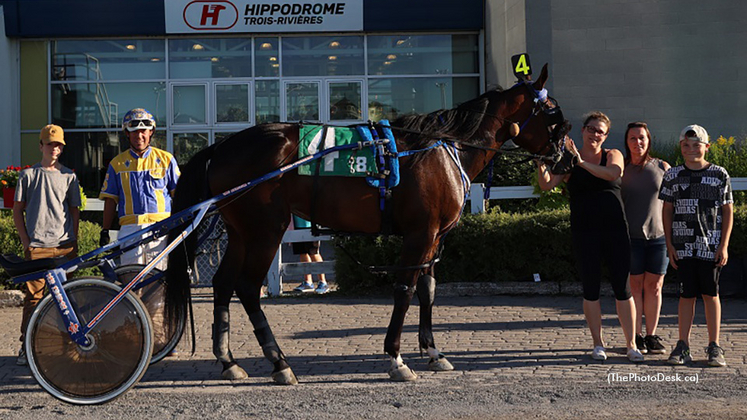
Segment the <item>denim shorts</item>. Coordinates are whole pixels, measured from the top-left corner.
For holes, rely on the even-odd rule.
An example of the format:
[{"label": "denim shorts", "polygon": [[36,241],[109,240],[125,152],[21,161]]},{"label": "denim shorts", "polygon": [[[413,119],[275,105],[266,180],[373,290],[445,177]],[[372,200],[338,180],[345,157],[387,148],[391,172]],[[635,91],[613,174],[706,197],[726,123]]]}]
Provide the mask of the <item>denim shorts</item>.
[{"label": "denim shorts", "polygon": [[636,275],[645,274],[645,272],[662,275],[666,273],[669,262],[666,246],[666,240],[664,236],[649,240],[643,239],[631,238],[631,260],[630,275]]}]

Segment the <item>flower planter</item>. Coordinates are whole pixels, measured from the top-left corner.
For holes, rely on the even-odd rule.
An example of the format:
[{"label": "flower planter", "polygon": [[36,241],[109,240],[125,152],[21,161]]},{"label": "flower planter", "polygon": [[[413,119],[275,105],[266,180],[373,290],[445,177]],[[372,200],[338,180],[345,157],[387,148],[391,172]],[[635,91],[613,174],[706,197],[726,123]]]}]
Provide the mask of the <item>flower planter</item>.
[{"label": "flower planter", "polygon": [[3,203],[4,207],[8,208],[12,208],[13,206],[14,198],[16,189],[14,188],[4,188],[2,189],[3,193]]}]

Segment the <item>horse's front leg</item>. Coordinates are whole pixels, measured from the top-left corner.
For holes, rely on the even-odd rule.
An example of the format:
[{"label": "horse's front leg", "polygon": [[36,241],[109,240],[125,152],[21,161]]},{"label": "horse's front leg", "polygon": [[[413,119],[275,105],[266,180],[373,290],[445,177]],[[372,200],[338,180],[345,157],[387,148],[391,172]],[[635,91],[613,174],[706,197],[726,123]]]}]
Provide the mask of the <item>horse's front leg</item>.
[{"label": "horse's front leg", "polygon": [[404,319],[414,293],[414,286],[400,283],[396,283],[394,291],[394,307],[392,315],[385,339],[385,352],[390,356],[391,362],[391,366],[388,372],[391,380],[398,381],[411,381],[417,379],[416,373],[405,364],[400,354],[400,343],[401,335],[404,323]]},{"label": "horse's front leg", "polygon": [[[436,279],[430,274],[423,274],[418,278],[417,285],[417,291],[420,308],[419,337],[419,342],[420,348],[426,350],[430,358],[428,365],[429,369],[433,371],[452,371],[454,368],[444,355],[436,348],[432,330],[432,310],[434,305],[436,285]],[[433,266],[426,270],[431,274],[433,271]]]},{"label": "horse's front leg", "polygon": [[[397,381],[411,381],[417,379],[416,373],[404,363],[400,354],[400,342],[405,316],[408,310],[415,291],[416,281],[423,269],[410,269],[401,271],[398,275],[398,281],[395,285],[394,292],[394,306],[392,316],[385,339],[385,352],[391,357],[391,366],[388,372],[391,379]],[[400,260],[400,264],[404,267],[420,265],[431,260],[435,254],[435,232],[418,235],[406,235],[403,239],[402,251]]]},{"label": "horse's front leg", "polygon": [[241,283],[237,284],[236,292],[244,307],[254,328],[254,333],[262,349],[265,358],[273,364],[273,370],[271,376],[275,383],[283,385],[294,385],[298,384],[298,380],[286,360],[285,356],[280,348],[270,327],[264,312],[260,309],[259,298],[262,282],[262,277],[257,277],[245,283]]}]

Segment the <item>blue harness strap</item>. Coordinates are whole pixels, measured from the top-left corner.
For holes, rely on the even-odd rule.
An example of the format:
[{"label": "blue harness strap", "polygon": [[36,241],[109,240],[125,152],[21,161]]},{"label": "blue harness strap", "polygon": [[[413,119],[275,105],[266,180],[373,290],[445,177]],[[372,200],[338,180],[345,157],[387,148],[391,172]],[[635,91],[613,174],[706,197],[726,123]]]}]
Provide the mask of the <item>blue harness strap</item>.
[{"label": "blue harness strap", "polygon": [[[389,188],[395,187],[399,184],[400,178],[399,163],[398,159],[401,155],[397,151],[396,142],[389,124],[388,120],[382,120],[378,123],[384,137],[388,142],[372,146],[378,172],[366,178],[368,184],[376,188],[384,187]],[[379,134],[373,125],[367,125],[363,124],[355,127],[360,136],[365,140],[373,142],[380,139]]]}]

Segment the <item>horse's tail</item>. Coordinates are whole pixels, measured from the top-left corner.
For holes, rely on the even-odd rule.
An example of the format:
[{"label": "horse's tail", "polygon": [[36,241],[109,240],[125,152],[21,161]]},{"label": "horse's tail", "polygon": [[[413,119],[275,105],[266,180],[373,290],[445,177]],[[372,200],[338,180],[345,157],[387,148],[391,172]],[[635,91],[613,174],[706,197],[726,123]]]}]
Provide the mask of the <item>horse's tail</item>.
[{"label": "horse's tail", "polygon": [[[166,311],[170,326],[176,326],[179,319],[185,319],[187,308],[187,303],[190,297],[190,283],[189,268],[193,267],[197,245],[197,232],[193,232],[178,246],[169,254],[166,278]],[[183,167],[177,185],[172,206],[172,213],[178,212],[210,198],[207,175],[208,166],[214,152],[215,144],[200,151]],[[184,230],[186,224],[169,232],[169,244]]]}]

